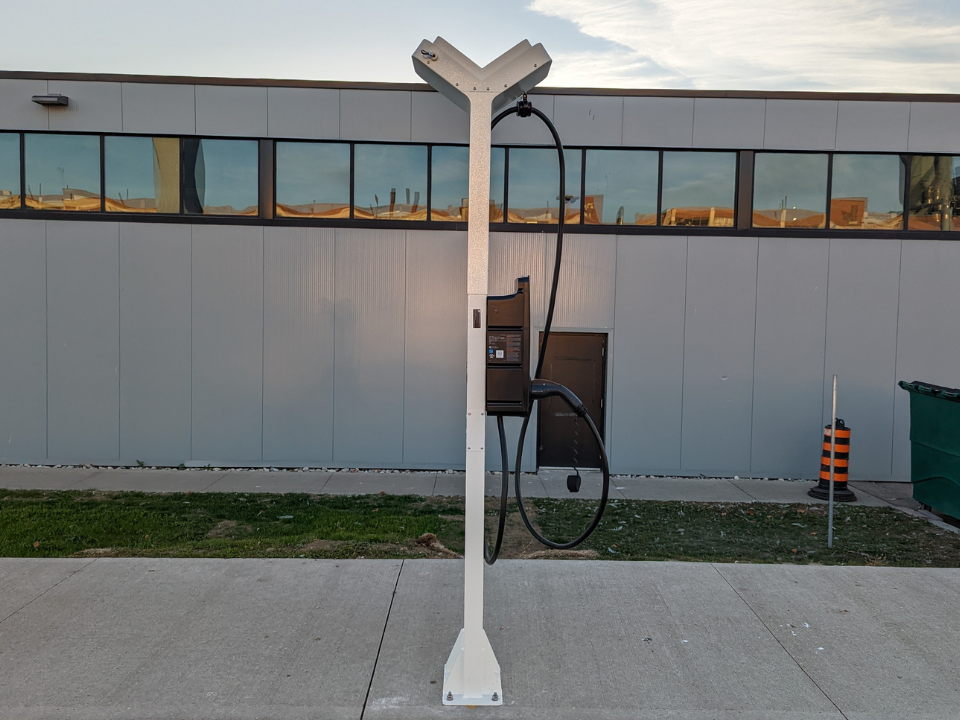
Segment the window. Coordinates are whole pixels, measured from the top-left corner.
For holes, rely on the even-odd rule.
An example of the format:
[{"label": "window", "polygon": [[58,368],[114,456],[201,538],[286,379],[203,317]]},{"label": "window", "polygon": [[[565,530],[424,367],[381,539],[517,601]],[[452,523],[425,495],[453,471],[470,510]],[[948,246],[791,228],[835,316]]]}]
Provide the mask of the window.
[{"label": "window", "polygon": [[736,182],[736,154],[729,152],[674,152],[664,151],[663,162],[661,225],[670,226],[734,227],[734,205]]},{"label": "window", "polygon": [[355,200],[354,219],[399,220],[426,220],[427,146],[411,145],[397,145],[357,144],[355,148],[354,193]]},{"label": "window", "polygon": [[833,171],[830,210],[830,229],[855,229],[898,230],[903,228],[904,163],[899,155],[856,155],[838,154],[833,156]]},{"label": "window", "polygon": [[189,214],[257,216],[259,212],[258,142],[254,140],[230,140],[189,138],[183,140],[183,201],[184,211]]},{"label": "window", "polygon": [[491,149],[491,179],[490,202],[490,222],[504,222],[504,201],[506,170],[506,148],[496,147]]},{"label": "window", "polygon": [[27,133],[25,137],[25,154],[26,204],[28,208],[42,210],[101,211],[100,187],[100,139],[97,135],[39,134]]},{"label": "window", "polygon": [[284,217],[349,218],[350,184],[350,145],[344,143],[276,142],[276,216]]},{"label": "window", "polygon": [[[559,216],[559,158],[556,148],[522,148],[511,148],[509,152],[508,209],[508,222],[525,223],[557,223]],[[564,157],[566,173],[565,182],[566,207],[565,222],[580,223],[581,150],[565,150]]]},{"label": "window", "polygon": [[[431,220],[440,221],[468,221],[469,167],[469,148],[460,146],[433,146],[431,153]],[[489,222],[502,222],[503,212],[503,196],[505,153],[504,148],[494,147],[491,151],[491,173],[489,205]]]},{"label": "window", "polygon": [[827,154],[786,153],[756,153],[755,160],[753,211],[752,226],[758,228],[802,228],[821,229],[825,227],[825,218],[827,191],[828,159]]},{"label": "window", "polygon": [[588,150],[586,154],[584,216],[584,222],[588,224],[641,225],[656,225],[659,166],[659,151],[609,150]]},{"label": "window", "polygon": [[909,208],[909,229],[923,231],[960,231],[960,224],[953,219],[960,216],[960,157],[946,156],[913,156],[911,162]]},{"label": "window", "polygon": [[468,219],[469,153],[469,148],[454,146],[434,146],[431,153],[431,220],[444,221],[464,221]]},{"label": "window", "polygon": [[21,207],[20,186],[20,136],[16,133],[0,133],[0,209],[16,209]]},{"label": "window", "polygon": [[180,213],[180,140],[175,138],[142,137],[132,136],[107,136],[104,140],[105,208],[107,212],[148,213]]}]

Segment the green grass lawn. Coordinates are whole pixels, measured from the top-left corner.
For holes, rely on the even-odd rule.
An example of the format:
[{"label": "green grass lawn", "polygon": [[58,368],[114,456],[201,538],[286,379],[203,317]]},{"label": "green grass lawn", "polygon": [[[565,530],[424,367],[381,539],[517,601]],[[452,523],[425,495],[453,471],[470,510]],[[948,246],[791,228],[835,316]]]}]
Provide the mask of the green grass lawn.
[{"label": "green grass lawn", "polygon": [[[326,496],[295,494],[190,493],[0,490],[0,557],[320,557],[343,558],[449,557],[463,549],[463,498],[376,495],[370,496]],[[960,567],[960,536],[889,508],[837,505],[834,549],[828,549],[826,507],[796,504],[733,504],[618,500],[611,502],[600,527],[575,556],[614,560],[678,560],[725,562],[806,563],[943,567]],[[528,502],[542,532],[552,539],[566,539],[576,534],[594,511],[596,501],[536,499]],[[530,542],[512,504],[503,557],[529,557],[541,547]],[[426,533],[435,534],[440,544],[424,545],[416,540]],[[494,524],[496,502],[488,499],[488,527]]]}]

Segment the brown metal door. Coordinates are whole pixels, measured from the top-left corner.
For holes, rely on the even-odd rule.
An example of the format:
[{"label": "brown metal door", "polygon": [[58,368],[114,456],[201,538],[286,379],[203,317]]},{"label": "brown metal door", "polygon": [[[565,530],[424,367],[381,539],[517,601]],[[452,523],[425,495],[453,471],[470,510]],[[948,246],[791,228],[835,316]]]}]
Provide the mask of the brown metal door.
[{"label": "brown metal door", "polygon": [[[550,333],[542,378],[563,384],[575,393],[584,404],[600,433],[604,437],[605,350],[607,335],[600,333]],[[585,420],[578,419],[564,401],[558,398],[549,398],[538,403],[538,465],[548,467],[600,468],[599,450]]]}]

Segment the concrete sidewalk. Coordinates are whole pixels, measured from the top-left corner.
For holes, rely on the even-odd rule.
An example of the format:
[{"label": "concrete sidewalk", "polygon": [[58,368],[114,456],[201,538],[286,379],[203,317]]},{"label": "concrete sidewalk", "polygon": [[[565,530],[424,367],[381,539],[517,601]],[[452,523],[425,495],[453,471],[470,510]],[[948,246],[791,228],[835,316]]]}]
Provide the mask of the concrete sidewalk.
[{"label": "concrete sidewalk", "polygon": [[[165,469],[17,466],[0,466],[0,488],[135,490],[154,492],[256,492],[339,494],[373,494],[377,493],[457,496],[465,494],[463,472],[347,471],[297,471]],[[614,476],[611,483],[610,498],[631,499],[742,502],[819,503],[806,494],[814,481],[747,479]],[[570,494],[566,488],[567,470],[543,470],[536,474],[523,474],[522,479],[525,496],[599,498],[601,478],[598,472],[582,472],[583,484],[579,494]],[[898,504],[909,507],[910,483],[850,483],[858,495],[858,503],[865,505]],[[500,475],[488,473],[486,483],[488,495],[500,494]]]},{"label": "concrete sidewalk", "polygon": [[504,706],[499,708],[451,708],[441,706],[442,668],[462,623],[462,561],[186,560],[157,559],[40,560],[0,559],[0,718],[104,720],[169,718],[390,719],[456,718],[761,720],[844,719],[950,720],[960,718],[960,684],[956,683],[960,625],[956,621],[960,570],[567,561],[501,561],[487,571],[485,626],[502,668]]}]

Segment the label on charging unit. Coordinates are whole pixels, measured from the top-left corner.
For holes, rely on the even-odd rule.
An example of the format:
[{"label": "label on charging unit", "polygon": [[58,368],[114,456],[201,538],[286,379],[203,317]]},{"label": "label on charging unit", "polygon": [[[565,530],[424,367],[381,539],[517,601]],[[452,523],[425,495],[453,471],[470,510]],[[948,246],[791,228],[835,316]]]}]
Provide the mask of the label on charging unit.
[{"label": "label on charging unit", "polygon": [[522,360],[522,351],[523,335],[522,331],[488,331],[488,363],[499,364],[520,364]]}]

